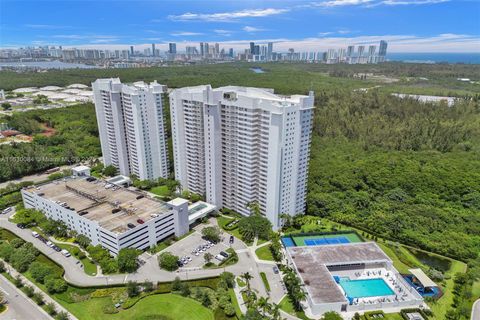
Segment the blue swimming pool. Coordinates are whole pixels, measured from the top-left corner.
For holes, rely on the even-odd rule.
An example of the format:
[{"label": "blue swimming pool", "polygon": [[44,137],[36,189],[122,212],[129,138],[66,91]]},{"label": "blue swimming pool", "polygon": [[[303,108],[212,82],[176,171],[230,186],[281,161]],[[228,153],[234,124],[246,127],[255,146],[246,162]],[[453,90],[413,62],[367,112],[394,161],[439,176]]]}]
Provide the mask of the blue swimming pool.
[{"label": "blue swimming pool", "polygon": [[347,277],[343,277],[339,279],[339,285],[343,288],[348,298],[361,298],[368,297],[385,296],[392,295],[395,293],[393,291],[382,278],[369,279],[355,280],[351,280]]}]

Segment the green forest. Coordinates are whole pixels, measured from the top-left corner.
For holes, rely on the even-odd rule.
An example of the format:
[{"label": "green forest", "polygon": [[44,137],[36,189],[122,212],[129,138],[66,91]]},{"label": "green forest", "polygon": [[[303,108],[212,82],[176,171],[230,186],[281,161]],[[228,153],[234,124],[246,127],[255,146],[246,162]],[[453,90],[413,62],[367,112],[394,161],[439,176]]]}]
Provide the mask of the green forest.
[{"label": "green forest", "polygon": [[[480,104],[479,65],[416,64],[390,63],[375,65],[268,64],[260,64],[266,73],[256,74],[248,69],[254,65],[240,63],[219,65],[177,66],[139,69],[66,70],[41,73],[22,73],[0,72],[0,87],[8,90],[19,87],[81,83],[88,84],[100,77],[120,77],[123,82],[156,80],[172,88],[209,83],[213,86],[230,85],[242,85],[273,88],[281,94],[306,94],[310,89],[315,91],[316,105],[310,167],[307,213],[321,216],[366,230],[377,235],[466,261],[475,257],[480,251]],[[16,156],[58,158],[64,162],[101,155],[100,151],[94,109],[91,103],[63,109],[18,113],[5,120],[19,130],[36,135],[33,143],[0,147],[0,158]],[[39,171],[52,165],[48,160],[21,164],[8,162],[0,167],[0,181]],[[453,108],[445,104],[421,103],[412,99],[399,99],[389,94],[393,92],[419,94],[450,95],[460,98]],[[51,137],[40,136],[42,123],[58,131]],[[478,81],[474,83],[457,81],[461,77]],[[383,78],[361,77],[360,74],[370,74]]]},{"label": "green forest", "polygon": [[[15,113],[11,116],[0,118],[0,122],[6,122],[12,127],[34,138],[32,143],[15,143],[11,145],[0,145],[0,182],[6,181],[48,169],[63,164],[74,163],[101,155],[95,111],[92,103],[78,105],[63,109],[39,110]],[[45,128],[53,128],[56,133],[52,136],[41,135]]]}]

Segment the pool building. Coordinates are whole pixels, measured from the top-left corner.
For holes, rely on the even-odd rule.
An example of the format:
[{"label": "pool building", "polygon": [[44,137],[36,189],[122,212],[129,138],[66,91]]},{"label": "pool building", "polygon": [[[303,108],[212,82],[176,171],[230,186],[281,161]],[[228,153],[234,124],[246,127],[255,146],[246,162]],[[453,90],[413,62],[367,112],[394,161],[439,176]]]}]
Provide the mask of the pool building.
[{"label": "pool building", "polygon": [[[307,296],[308,305],[305,311],[309,316],[317,317],[329,311],[341,313],[360,312],[375,310],[393,311],[402,308],[413,308],[423,306],[423,300],[420,294],[408,284],[394,267],[392,261],[378,246],[375,242],[357,242],[345,235],[329,235],[318,239],[306,238],[300,241],[293,237],[294,245],[286,246],[287,258],[289,265],[294,268],[303,283]],[[292,244],[288,240],[282,239],[283,243]]]}]

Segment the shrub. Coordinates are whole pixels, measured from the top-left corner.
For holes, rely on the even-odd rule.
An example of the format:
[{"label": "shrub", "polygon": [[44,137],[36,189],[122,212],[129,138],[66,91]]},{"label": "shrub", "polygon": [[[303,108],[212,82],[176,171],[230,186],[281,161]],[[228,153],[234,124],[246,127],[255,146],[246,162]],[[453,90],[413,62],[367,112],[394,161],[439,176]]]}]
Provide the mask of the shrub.
[{"label": "shrub", "polygon": [[46,263],[37,262],[33,262],[30,266],[29,270],[31,275],[34,280],[38,282],[43,284],[44,282],[45,277],[52,274],[52,268],[45,264]]},{"label": "shrub", "polygon": [[44,304],[43,295],[41,293],[37,292],[32,296],[32,298],[38,305],[42,305]]},{"label": "shrub", "polygon": [[34,294],[35,292],[33,287],[28,285],[23,288],[25,289],[23,289],[26,295],[31,298]]},{"label": "shrub", "polygon": [[46,304],[45,309],[45,310],[49,315],[53,316],[57,313],[56,311],[55,304],[51,302],[51,303]]},{"label": "shrub", "polygon": [[131,273],[137,270],[138,269],[137,258],[141,251],[137,249],[133,248],[124,248],[119,251],[119,253],[117,257],[117,261],[118,267],[120,272],[126,272]]},{"label": "shrub", "polygon": [[159,266],[163,269],[169,271],[174,271],[178,269],[178,262],[179,258],[169,252],[164,252],[158,257]]},{"label": "shrub", "polygon": [[130,281],[127,284],[127,293],[129,297],[134,297],[139,295],[140,293],[139,286],[136,282]]},{"label": "shrub", "polygon": [[15,277],[13,281],[15,286],[18,288],[24,287],[23,286],[23,282],[19,274],[17,277]]}]

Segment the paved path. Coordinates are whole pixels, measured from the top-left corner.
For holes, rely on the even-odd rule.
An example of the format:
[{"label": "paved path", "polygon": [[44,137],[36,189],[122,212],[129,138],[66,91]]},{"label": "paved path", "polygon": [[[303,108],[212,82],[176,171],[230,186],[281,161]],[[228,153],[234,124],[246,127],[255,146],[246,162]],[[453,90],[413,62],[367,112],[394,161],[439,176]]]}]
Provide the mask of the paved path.
[{"label": "paved path", "polygon": [[480,299],[479,299],[475,301],[472,307],[472,311],[471,320],[480,320]]},{"label": "paved path", "polygon": [[61,172],[65,169],[69,169],[76,166],[77,165],[74,165],[70,166],[61,166],[59,170],[55,172],[51,173],[41,173],[28,176],[25,176],[21,178],[4,182],[0,183],[0,189],[5,187],[10,183],[18,183],[26,181],[31,181],[37,183],[45,180],[49,178],[47,177],[52,174],[57,172]]},{"label": "paved path", "polygon": [[33,287],[35,292],[37,292],[41,293],[46,304],[50,303],[54,304],[57,311],[62,311],[66,312],[69,316],[69,318],[74,320],[78,320],[77,318],[73,316],[70,312],[58,303],[47,294],[44,292],[33,283],[21,274],[16,271],[15,269],[5,262],[4,263],[5,265],[8,273],[13,277],[15,278],[19,276],[24,284],[24,285],[28,285]]},{"label": "paved path", "polygon": [[7,311],[6,311],[0,315],[0,319],[11,320],[35,319],[36,320],[51,320],[51,318],[44,310],[39,307],[20,290],[16,288],[13,284],[2,275],[0,275],[0,289],[3,293],[7,302]]},{"label": "paved path", "polygon": [[[178,277],[183,280],[190,279],[194,279],[217,276],[224,271],[229,271],[236,275],[239,275],[245,272],[250,272],[254,277],[251,282],[253,288],[262,296],[267,296],[263,283],[259,274],[259,269],[264,267],[262,264],[257,263],[252,255],[249,251],[244,243],[237,239],[231,247],[238,252],[239,262],[234,265],[219,269],[202,269],[190,271],[186,271],[168,272],[159,268],[156,255],[146,257],[145,262],[135,273],[127,274],[102,275],[92,276],[85,274],[75,258],[71,257],[67,258],[62,254],[45,245],[43,242],[32,236],[30,229],[21,229],[7,219],[15,212],[4,215],[0,215],[0,227],[8,230],[14,233],[21,238],[32,243],[40,251],[63,267],[65,271],[64,278],[70,283],[80,287],[102,285],[122,284],[131,281],[144,282],[142,281],[162,282],[171,281]],[[225,240],[228,242],[227,236]]]}]

